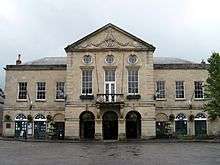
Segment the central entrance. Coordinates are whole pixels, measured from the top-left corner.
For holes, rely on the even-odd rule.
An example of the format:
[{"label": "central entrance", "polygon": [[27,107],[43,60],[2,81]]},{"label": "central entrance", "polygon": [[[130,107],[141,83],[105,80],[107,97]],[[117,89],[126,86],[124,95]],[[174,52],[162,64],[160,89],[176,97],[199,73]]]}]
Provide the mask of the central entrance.
[{"label": "central entrance", "polygon": [[112,111],[107,111],[109,112],[104,113],[102,122],[103,126],[103,139],[106,140],[117,140],[118,138],[118,117],[116,113]]}]

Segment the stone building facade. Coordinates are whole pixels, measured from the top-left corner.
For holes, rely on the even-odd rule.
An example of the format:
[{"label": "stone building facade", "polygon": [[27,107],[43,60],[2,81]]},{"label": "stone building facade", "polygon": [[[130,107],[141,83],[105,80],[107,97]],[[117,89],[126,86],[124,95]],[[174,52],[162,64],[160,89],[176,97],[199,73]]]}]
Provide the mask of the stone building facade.
[{"label": "stone building facade", "polygon": [[4,136],[7,136],[44,138],[53,131],[53,136],[59,139],[94,139],[99,140],[112,139],[116,140],[133,139],[147,139],[157,136],[161,137],[173,134],[188,135],[214,135],[220,132],[219,124],[220,124],[219,118],[214,121],[208,120],[208,115],[201,109],[204,103],[203,86],[207,78],[208,74],[206,70],[206,65],[175,58],[153,57],[155,47],[112,24],[108,24],[103,27],[90,34],[65,48],[67,57],[49,57],[30,62],[22,63],[19,58],[16,65],[7,65],[5,69],[6,73],[5,93],[6,97],[5,103],[4,114],[7,118],[4,122]]},{"label": "stone building facade", "polygon": [[3,90],[0,88],[0,137],[2,135],[3,129],[3,112],[4,98],[5,97],[4,94]]}]

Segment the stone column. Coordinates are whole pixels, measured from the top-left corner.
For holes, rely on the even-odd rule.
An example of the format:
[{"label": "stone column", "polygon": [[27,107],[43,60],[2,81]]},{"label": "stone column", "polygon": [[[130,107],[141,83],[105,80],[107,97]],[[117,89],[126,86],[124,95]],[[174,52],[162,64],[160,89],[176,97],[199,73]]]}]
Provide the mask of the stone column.
[{"label": "stone column", "polygon": [[102,140],[103,139],[102,132],[102,119],[96,119],[95,122],[95,140]]},{"label": "stone column", "polygon": [[79,140],[79,130],[80,132],[79,127],[79,119],[66,119],[65,126],[65,138],[68,139]]},{"label": "stone column", "polygon": [[118,138],[121,142],[122,141],[126,139],[126,134],[125,123],[125,119],[123,118],[119,118],[118,121]]},{"label": "stone column", "polygon": [[187,134],[191,136],[194,135],[195,135],[194,125],[194,121],[187,121]]},{"label": "stone column", "polygon": [[152,119],[143,118],[141,122],[141,138],[144,139],[148,139],[156,136],[155,121]]}]

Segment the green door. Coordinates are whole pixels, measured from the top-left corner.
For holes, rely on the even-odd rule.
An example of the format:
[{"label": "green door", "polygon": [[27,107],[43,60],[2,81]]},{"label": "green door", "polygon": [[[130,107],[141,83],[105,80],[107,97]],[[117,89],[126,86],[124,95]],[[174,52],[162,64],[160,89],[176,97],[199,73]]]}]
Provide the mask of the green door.
[{"label": "green door", "polygon": [[206,120],[195,120],[195,136],[199,137],[202,136],[206,135],[207,133],[207,124]]},{"label": "green door", "polygon": [[23,137],[21,138],[26,137],[27,131],[27,122],[25,121],[16,121],[15,124],[15,137],[18,137],[16,138]]},{"label": "green door", "polygon": [[44,121],[35,121],[34,124],[34,137],[37,139],[44,139],[46,134],[46,122]]},{"label": "green door", "polygon": [[180,121],[175,121],[175,130],[178,136],[179,135],[187,135],[187,121],[183,120],[178,120]]}]

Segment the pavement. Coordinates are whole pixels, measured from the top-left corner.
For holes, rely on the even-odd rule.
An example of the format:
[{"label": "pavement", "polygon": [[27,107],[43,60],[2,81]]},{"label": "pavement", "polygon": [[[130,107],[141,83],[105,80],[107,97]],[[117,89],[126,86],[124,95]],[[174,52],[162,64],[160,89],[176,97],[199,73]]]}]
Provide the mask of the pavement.
[{"label": "pavement", "polygon": [[29,139],[6,137],[0,137],[0,140],[5,141],[13,141],[30,142],[39,142],[56,143],[108,143],[106,142],[115,143],[194,143],[198,142],[207,143],[220,143],[220,138],[206,139],[157,139],[139,140],[126,140],[122,141],[114,140],[103,140],[99,141],[95,140],[55,140],[45,139],[41,139],[27,138]]},{"label": "pavement", "polygon": [[62,143],[47,143],[47,141],[39,142],[27,140],[29,142],[15,141],[17,140],[5,141],[8,139],[0,140],[0,165],[104,165],[150,165],[220,165],[220,143],[206,143],[202,142],[196,143],[197,142],[189,143],[164,143],[168,141],[164,141],[159,140],[154,142],[146,141],[149,143],[136,143],[136,141],[122,142],[110,143],[96,142],[94,143],[78,142],[65,143],[68,141],[62,141]]}]

